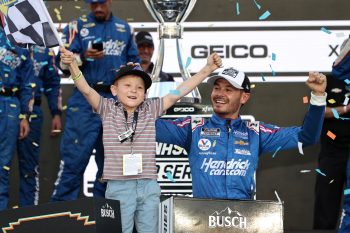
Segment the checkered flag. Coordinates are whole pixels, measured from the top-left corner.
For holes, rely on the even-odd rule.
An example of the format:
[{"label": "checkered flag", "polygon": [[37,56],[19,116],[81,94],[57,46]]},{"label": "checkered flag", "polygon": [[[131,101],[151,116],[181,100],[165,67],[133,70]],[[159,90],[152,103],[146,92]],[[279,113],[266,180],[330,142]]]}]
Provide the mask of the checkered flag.
[{"label": "checkered flag", "polygon": [[42,0],[0,0],[0,8],[4,25],[4,29],[7,36],[11,43],[23,46],[26,44],[34,44],[46,47],[54,47],[61,44],[57,31],[53,25],[52,20]]}]

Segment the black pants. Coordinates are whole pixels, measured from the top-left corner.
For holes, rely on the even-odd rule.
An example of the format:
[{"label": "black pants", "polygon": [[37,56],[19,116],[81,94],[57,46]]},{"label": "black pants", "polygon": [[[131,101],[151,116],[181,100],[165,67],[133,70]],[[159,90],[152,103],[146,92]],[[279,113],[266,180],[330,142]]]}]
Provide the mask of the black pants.
[{"label": "black pants", "polygon": [[347,161],[349,153],[349,148],[338,148],[330,144],[324,144],[321,145],[321,150],[319,156],[319,169],[327,176],[323,176],[319,174],[316,175],[315,198],[314,211],[314,229],[336,229],[340,213],[341,203],[344,190],[344,186],[346,181],[346,173]]}]

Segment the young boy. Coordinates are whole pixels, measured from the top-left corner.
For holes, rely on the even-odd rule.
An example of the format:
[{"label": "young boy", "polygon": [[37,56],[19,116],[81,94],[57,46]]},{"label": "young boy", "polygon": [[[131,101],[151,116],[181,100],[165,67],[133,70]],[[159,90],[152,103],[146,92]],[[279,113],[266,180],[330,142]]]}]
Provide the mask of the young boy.
[{"label": "young boy", "polygon": [[108,180],[106,194],[106,198],[120,200],[123,233],[132,232],[135,218],[137,231],[153,233],[158,230],[158,211],[159,199],[161,191],[157,182],[156,159],[155,120],[181,98],[186,95],[204,80],[211,73],[222,65],[221,57],[214,53],[208,57],[206,65],[195,75],[178,86],[177,90],[161,98],[145,99],[146,92],[152,83],[150,76],[137,64],[128,65],[117,70],[111,89],[112,95],[117,96],[117,100],[104,98],[88,85],[74,59],[74,54],[61,48],[61,61],[69,67],[72,78],[76,86],[97,113],[101,116],[103,124],[103,139],[105,155],[103,179]]}]

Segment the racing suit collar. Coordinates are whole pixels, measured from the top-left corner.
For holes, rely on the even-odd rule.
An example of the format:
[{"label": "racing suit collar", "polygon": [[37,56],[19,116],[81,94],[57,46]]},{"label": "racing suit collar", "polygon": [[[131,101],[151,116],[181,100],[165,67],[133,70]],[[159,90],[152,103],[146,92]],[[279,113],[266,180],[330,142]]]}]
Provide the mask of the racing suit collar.
[{"label": "racing suit collar", "polygon": [[241,122],[242,121],[240,115],[238,118],[234,119],[230,119],[222,118],[216,114],[214,112],[211,118],[213,122],[214,123],[220,125],[225,125],[227,124],[227,120],[230,120],[230,125],[233,126],[240,124]]}]

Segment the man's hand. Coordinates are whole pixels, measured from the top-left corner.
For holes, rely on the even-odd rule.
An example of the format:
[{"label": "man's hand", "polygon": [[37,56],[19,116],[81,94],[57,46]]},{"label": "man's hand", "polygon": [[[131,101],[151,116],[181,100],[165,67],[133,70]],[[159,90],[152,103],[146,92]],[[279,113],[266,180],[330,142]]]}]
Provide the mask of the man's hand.
[{"label": "man's hand", "polygon": [[52,120],[51,127],[51,136],[55,137],[55,136],[59,135],[60,131],[61,133],[62,128],[61,119],[60,115],[55,115]]},{"label": "man's hand", "polygon": [[26,118],[22,118],[24,119],[21,119],[20,124],[20,128],[19,135],[18,139],[23,139],[28,136],[30,129],[28,120]]},{"label": "man's hand", "polygon": [[85,58],[98,59],[100,59],[104,57],[104,53],[105,52],[101,51],[96,50],[98,49],[88,48],[85,53],[85,55],[84,53]]},{"label": "man's hand", "polygon": [[207,59],[207,66],[210,68],[211,72],[214,71],[222,66],[222,60],[220,56],[216,53],[212,53]]},{"label": "man's hand", "polygon": [[309,77],[306,82],[307,85],[310,89],[314,95],[323,96],[325,95],[325,90],[327,85],[327,81],[326,76],[321,73],[315,72],[309,72]]}]

